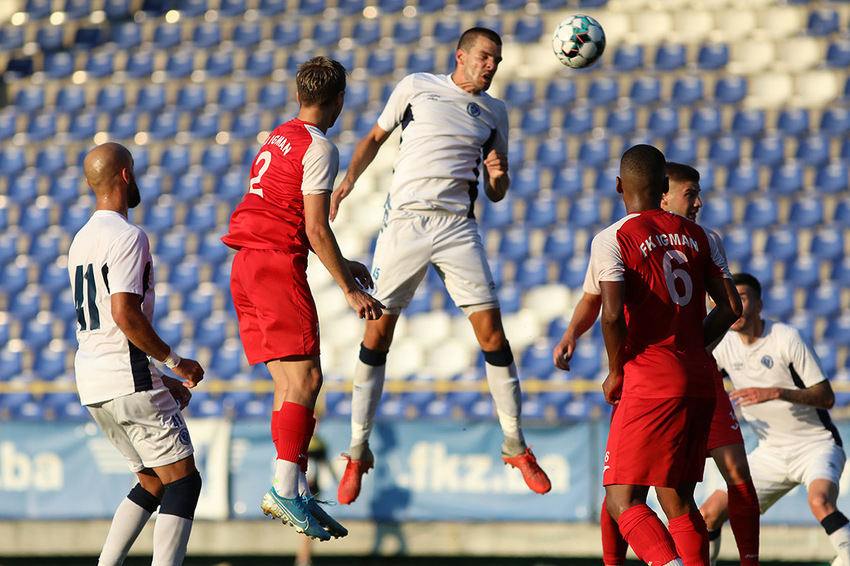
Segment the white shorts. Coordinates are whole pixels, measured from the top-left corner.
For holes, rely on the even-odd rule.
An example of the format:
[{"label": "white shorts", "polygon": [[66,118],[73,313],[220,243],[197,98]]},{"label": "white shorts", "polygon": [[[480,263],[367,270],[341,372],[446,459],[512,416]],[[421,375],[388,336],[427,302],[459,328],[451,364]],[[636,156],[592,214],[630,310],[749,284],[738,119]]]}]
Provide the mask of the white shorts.
[{"label": "white shorts", "polygon": [[488,304],[490,308],[498,308],[498,297],[476,220],[450,213],[436,212],[411,212],[395,211],[390,213],[378,237],[372,265],[372,276],[376,286],[375,296],[387,307],[385,312],[397,314],[410,303],[430,264],[434,266],[456,306],[461,307]]},{"label": "white shorts", "polygon": [[86,406],[94,419],[106,436],[118,449],[127,461],[131,471],[138,472],[146,468],[154,468],[174,463],[184,459],[193,454],[194,450],[184,418],[175,400],[167,389],[157,389],[149,391],[137,392],[111,400]]},{"label": "white shorts", "polygon": [[769,447],[758,446],[748,456],[749,465],[754,485],[756,489],[762,514],[793,488],[798,485],[809,486],[814,480],[825,479],[838,486],[840,477],[844,468],[846,457],[843,449],[832,440],[807,443],[798,453],[781,452]]}]

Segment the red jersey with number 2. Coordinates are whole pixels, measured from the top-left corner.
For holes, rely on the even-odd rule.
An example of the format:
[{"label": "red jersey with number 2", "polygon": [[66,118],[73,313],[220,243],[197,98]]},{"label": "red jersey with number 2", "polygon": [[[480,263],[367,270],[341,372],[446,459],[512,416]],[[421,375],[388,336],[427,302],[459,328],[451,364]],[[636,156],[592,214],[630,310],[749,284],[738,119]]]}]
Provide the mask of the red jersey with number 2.
[{"label": "red jersey with number 2", "polygon": [[317,126],[301,120],[294,119],[277,127],[264,142],[251,166],[248,192],[231,216],[228,234],[221,240],[231,248],[272,249],[301,253],[306,253],[308,245],[305,229],[303,196],[307,194],[319,194],[332,191],[339,164],[338,149]]},{"label": "red jersey with number 2", "polygon": [[623,394],[646,398],[693,397],[715,397],[715,385],[713,379],[714,361],[705,350],[702,327],[704,315],[705,279],[730,277],[725,256],[699,225],[679,215],[657,209],[628,215],[593,238],[591,253],[591,269],[598,281],[625,281],[625,314],[628,327],[624,368]]}]

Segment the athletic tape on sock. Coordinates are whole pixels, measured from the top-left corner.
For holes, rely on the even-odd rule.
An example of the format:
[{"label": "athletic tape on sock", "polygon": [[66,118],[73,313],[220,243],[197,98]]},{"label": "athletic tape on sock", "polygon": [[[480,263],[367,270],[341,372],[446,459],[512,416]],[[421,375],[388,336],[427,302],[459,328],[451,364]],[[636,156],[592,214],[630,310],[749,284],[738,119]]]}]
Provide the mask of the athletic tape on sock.
[{"label": "athletic tape on sock", "polygon": [[820,523],[826,532],[827,535],[831,535],[850,521],[841,511],[835,511],[824,518]]},{"label": "athletic tape on sock", "polygon": [[202,485],[201,477],[198,470],[180,479],[165,485],[165,490],[160,507],[160,514],[174,515],[186,519],[192,520],[194,515]]}]

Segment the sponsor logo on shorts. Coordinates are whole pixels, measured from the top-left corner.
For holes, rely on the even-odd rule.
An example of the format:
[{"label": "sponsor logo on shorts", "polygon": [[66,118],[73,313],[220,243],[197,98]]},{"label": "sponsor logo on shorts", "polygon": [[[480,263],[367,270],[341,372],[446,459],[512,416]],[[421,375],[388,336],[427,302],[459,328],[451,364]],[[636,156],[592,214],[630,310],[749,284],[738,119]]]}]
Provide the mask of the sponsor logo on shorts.
[{"label": "sponsor logo on shorts", "polygon": [[470,102],[467,106],[467,111],[470,116],[475,117],[479,116],[481,113],[481,109],[478,104],[474,102]]},{"label": "sponsor logo on shorts", "polygon": [[762,365],[769,369],[773,368],[774,362],[771,356],[767,355],[765,355],[760,360]]},{"label": "sponsor logo on shorts", "polygon": [[178,437],[181,443],[185,445],[191,445],[191,439],[187,428],[183,427],[178,433]]}]

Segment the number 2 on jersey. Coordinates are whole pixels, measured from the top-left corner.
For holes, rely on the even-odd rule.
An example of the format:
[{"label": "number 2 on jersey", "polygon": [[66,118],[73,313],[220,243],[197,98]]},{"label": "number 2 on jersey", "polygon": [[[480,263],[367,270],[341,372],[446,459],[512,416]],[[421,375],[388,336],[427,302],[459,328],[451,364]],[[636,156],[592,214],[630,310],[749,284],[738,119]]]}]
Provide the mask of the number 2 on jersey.
[{"label": "number 2 on jersey", "polygon": [[[80,330],[95,330],[100,328],[99,312],[96,305],[96,294],[97,294],[93,268],[93,264],[88,264],[85,268],[81,265],[77,266],[75,271],[74,288],[74,299],[78,322],[80,326]],[[84,295],[88,298],[84,307]],[[86,284],[85,293],[83,286],[84,280]],[[86,315],[86,310],[88,310],[88,318]]]},{"label": "number 2 on jersey", "polygon": [[[671,298],[676,305],[683,306],[687,305],[691,300],[693,293],[693,283],[689,274],[685,269],[679,268],[674,269],[673,262],[675,261],[677,266],[689,262],[683,251],[673,249],[666,252],[663,258],[663,269],[666,285]],[[680,294],[675,283],[677,279],[681,281],[684,287],[684,293]]]},{"label": "number 2 on jersey", "polygon": [[264,151],[259,154],[255,160],[255,163],[259,164],[259,170],[256,176],[251,178],[249,182],[249,193],[256,194],[262,198],[263,196],[263,190],[258,186],[263,175],[267,170],[270,164],[271,158],[271,152],[267,151]]}]

